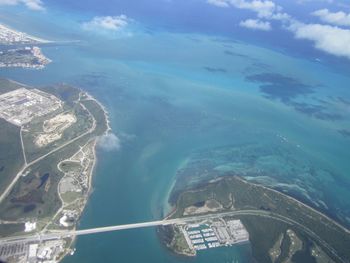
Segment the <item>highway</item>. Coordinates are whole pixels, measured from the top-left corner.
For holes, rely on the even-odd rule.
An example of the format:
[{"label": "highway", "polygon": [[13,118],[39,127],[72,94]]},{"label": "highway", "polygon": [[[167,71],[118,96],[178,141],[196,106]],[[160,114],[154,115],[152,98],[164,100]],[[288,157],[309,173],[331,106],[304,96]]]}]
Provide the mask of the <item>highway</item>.
[{"label": "highway", "polygon": [[338,258],[340,262],[348,262],[337,254],[336,250],[331,247],[328,243],[323,240],[315,233],[305,226],[289,218],[271,212],[259,210],[236,210],[238,211],[233,211],[202,215],[185,217],[173,219],[169,219],[121,225],[102,227],[79,230],[73,230],[49,232],[32,235],[15,236],[6,238],[0,239],[0,244],[18,242],[28,242],[49,240],[86,235],[132,229],[178,224],[185,224],[199,222],[205,220],[233,216],[256,216],[274,219],[297,227],[303,231],[316,241],[336,257]]},{"label": "highway", "polygon": [[29,242],[41,240],[41,241],[54,239],[57,238],[61,238],[93,234],[131,229],[161,226],[176,224],[183,224],[196,222],[200,221],[228,216],[246,215],[256,214],[257,212],[262,213],[268,215],[268,213],[263,211],[247,210],[242,210],[240,211],[234,211],[211,214],[186,217],[174,219],[169,219],[146,222],[137,223],[120,225],[103,227],[94,228],[81,230],[70,230],[54,231],[48,232],[32,235],[14,236],[0,239],[0,245],[4,243],[23,241]]},{"label": "highway", "polygon": [[22,152],[24,160],[24,166],[28,165],[27,164],[26,154],[25,151],[23,139],[23,126],[21,126],[20,133],[20,137]]},{"label": "highway", "polygon": [[22,128],[21,126],[20,140],[21,138],[22,150],[23,154],[25,163],[21,170],[17,173],[15,177],[5,190],[3,192],[0,196],[0,203],[4,200],[14,186],[20,178],[25,170],[27,169],[34,164],[42,160],[52,154],[62,149],[81,138],[94,131],[96,127],[96,121],[91,113],[84,105],[79,102],[81,106],[85,109],[92,118],[93,120],[93,124],[91,128],[85,132],[67,142],[47,153],[29,163],[27,163],[24,146],[23,143],[22,132]]}]

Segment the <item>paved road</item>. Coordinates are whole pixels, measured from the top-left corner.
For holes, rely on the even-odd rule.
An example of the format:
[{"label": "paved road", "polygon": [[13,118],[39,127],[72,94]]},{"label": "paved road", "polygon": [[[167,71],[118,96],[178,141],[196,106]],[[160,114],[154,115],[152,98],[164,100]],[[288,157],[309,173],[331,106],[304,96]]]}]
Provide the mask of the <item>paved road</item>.
[{"label": "paved road", "polygon": [[[29,163],[26,163],[22,168],[17,174],[16,176],[4,191],[0,196],[0,203],[4,200],[14,186],[22,175],[25,170],[34,164],[42,160],[52,154],[60,150],[90,133],[91,133],[95,130],[96,126],[96,121],[91,113],[84,105],[80,103],[80,104],[88,113],[93,119],[93,125],[89,130],[78,136],[58,147],[36,159]],[[21,134],[22,150],[25,157],[23,142]],[[27,161],[25,158],[25,162]]]},{"label": "paved road", "polygon": [[0,244],[5,243],[11,242],[26,241],[48,240],[58,238],[62,238],[66,237],[93,234],[123,230],[141,228],[158,226],[165,225],[178,224],[182,224],[196,222],[203,220],[225,217],[226,216],[231,216],[258,213],[262,213],[268,215],[268,213],[264,211],[247,210],[243,211],[222,212],[214,214],[186,217],[174,219],[170,219],[154,221],[138,223],[121,225],[102,227],[80,230],[71,230],[53,231],[45,233],[30,235],[16,236],[5,238],[0,239]]},{"label": "paved road", "polygon": [[20,136],[21,144],[22,152],[24,160],[24,166],[28,165],[27,164],[26,154],[25,151],[23,139],[23,126],[21,126],[20,132]]},{"label": "paved road", "polygon": [[317,241],[325,248],[342,262],[348,262],[337,254],[336,250],[331,247],[328,243],[323,240],[316,234],[305,226],[291,219],[271,212],[259,210],[242,210],[238,211],[233,211],[211,214],[194,216],[172,219],[154,221],[130,224],[111,226],[88,229],[81,230],[61,231],[51,232],[33,235],[12,237],[0,239],[0,244],[24,241],[28,242],[35,241],[39,241],[57,239],[68,237],[85,235],[116,231],[131,229],[178,224],[192,223],[205,220],[230,216],[256,216],[268,218],[281,221],[290,225],[296,226],[308,234],[312,238]]}]

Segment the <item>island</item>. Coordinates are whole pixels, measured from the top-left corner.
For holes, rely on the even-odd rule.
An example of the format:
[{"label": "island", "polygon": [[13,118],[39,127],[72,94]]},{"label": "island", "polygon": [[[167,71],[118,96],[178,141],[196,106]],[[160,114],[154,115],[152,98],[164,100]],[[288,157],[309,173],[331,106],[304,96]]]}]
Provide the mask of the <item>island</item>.
[{"label": "island", "polygon": [[25,33],[14,30],[4,25],[0,24],[0,45],[3,45],[0,49],[0,67],[14,67],[25,68],[42,69],[48,64],[52,62],[51,60],[45,57],[38,45],[52,43],[49,41],[31,36]]},{"label": "island", "polygon": [[51,63],[51,60],[45,57],[42,52],[40,48],[35,46],[33,47],[28,46],[23,48],[14,49],[10,49],[2,51],[0,51],[0,68],[7,67],[29,68],[38,69],[43,69],[47,64]]},{"label": "island", "polygon": [[[91,182],[96,160],[95,152],[98,139],[110,133],[108,114],[103,106],[97,100],[87,93],[77,88],[66,85],[59,85],[44,87],[32,87],[9,80],[1,79],[0,84],[0,235],[0,259],[6,262],[58,262],[66,255],[73,252],[72,245],[74,241],[74,236],[62,238],[58,237],[47,240],[40,240],[40,233],[53,233],[61,231],[74,229],[84,209],[91,191]],[[35,235],[36,239],[15,239],[22,234]]]},{"label": "island", "polygon": [[[181,190],[177,189],[170,194],[170,203],[174,206],[167,219],[182,219],[191,218],[198,219],[194,222],[186,223],[182,222],[177,224],[161,226],[157,229],[159,237],[164,246],[177,255],[192,257],[205,250],[224,246],[227,247],[246,244],[250,245],[253,258],[258,262],[266,263],[289,262],[314,262],[318,263],[329,262],[349,262],[350,256],[350,233],[348,229],[319,211],[281,192],[246,180],[238,174],[227,172],[214,179],[201,181],[191,187]],[[197,162],[196,165],[192,163],[180,169],[182,174],[189,173],[203,174],[211,171],[205,163]]]}]

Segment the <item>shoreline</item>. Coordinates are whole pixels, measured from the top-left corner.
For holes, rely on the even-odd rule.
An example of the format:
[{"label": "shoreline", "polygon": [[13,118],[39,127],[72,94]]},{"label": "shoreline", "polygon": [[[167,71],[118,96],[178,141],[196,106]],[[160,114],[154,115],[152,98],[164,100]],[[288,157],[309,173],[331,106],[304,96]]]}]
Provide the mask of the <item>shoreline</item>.
[{"label": "shoreline", "polygon": [[[82,147],[84,147],[90,143],[92,143],[91,148],[92,153],[93,157],[91,166],[88,176],[87,174],[88,180],[88,187],[86,196],[84,199],[84,203],[80,214],[74,226],[75,231],[76,230],[81,221],[84,212],[93,192],[93,179],[95,175],[96,169],[98,162],[97,154],[98,140],[100,136],[96,136],[89,141]],[[104,105],[91,95],[87,92],[81,89],[79,90],[86,94],[87,100],[91,100],[97,103],[100,107],[104,113],[107,128],[104,134],[106,134],[112,130],[110,126],[109,114]],[[67,250],[57,262],[61,262],[66,256],[73,255],[76,250],[76,248],[72,246],[77,242],[77,237],[73,235]]]},{"label": "shoreline", "polygon": [[[271,191],[276,193],[282,195],[288,199],[295,202],[299,205],[311,210],[317,214],[323,217],[331,222],[335,225],[342,229],[346,233],[350,234],[350,229],[343,225],[341,223],[330,217],[326,214],[322,212],[295,198],[287,194],[267,186],[260,184],[248,181],[243,177],[239,176],[235,176],[235,178],[242,182],[242,183],[249,184],[256,187],[260,187],[269,191]],[[171,211],[167,214],[165,218],[169,218],[176,212],[177,208],[177,204],[176,202],[175,206],[171,206],[168,198],[167,205],[167,206],[172,207]],[[230,179],[230,176],[223,176],[216,179],[213,182],[224,180],[226,178]],[[192,189],[190,189],[183,191],[181,191],[181,193],[188,192],[196,192],[196,188]],[[211,180],[204,184],[207,185],[211,183],[212,183],[212,181]],[[168,192],[171,193],[172,190]]]},{"label": "shoreline", "polygon": [[[51,170],[57,172],[58,177],[54,187],[50,188],[50,195],[57,195],[57,205],[53,211],[45,218],[28,218],[22,224],[35,224],[34,228],[25,232],[33,232],[39,236],[47,232],[52,232],[72,230],[78,229],[81,219],[89,200],[93,192],[93,179],[96,172],[96,168],[98,161],[97,151],[98,143],[98,139],[102,136],[111,131],[109,116],[107,109],[95,98],[83,90],[70,85],[71,94],[75,96],[72,101],[76,105],[80,105],[84,111],[84,115],[87,119],[89,124],[80,128],[73,138],[68,137],[61,141],[58,147],[56,144],[53,149],[48,153],[44,152],[39,158],[33,161],[41,160],[52,153],[68,147],[68,150],[62,154],[60,158],[54,159],[54,166]],[[52,262],[60,262],[67,256],[75,251],[76,236],[70,236],[55,239],[56,245],[60,244],[61,248],[51,257]],[[3,79],[10,90],[25,88],[30,89],[34,89],[37,87],[27,85],[11,79]],[[49,245],[45,242],[33,240],[31,243],[24,244],[29,247],[30,244],[35,244],[42,247],[49,246],[55,247],[55,244]],[[45,187],[45,191],[48,192],[51,180]],[[50,95],[57,94],[49,91],[45,91]],[[18,231],[14,231],[12,236],[16,236]],[[70,100],[62,99],[63,104]],[[24,233],[21,229],[20,233]]]},{"label": "shoreline", "polygon": [[297,203],[300,205],[304,206],[306,208],[311,210],[321,216],[322,216],[336,225],[344,231],[349,234],[350,234],[350,229],[342,225],[342,224],[331,218],[325,214],[308,205],[285,193],[279,191],[275,189],[259,184],[252,182],[250,182],[239,176],[237,176],[235,177],[243,183],[248,184],[268,190],[282,195],[288,199]]},{"label": "shoreline", "polygon": [[[347,248],[336,240],[332,238],[333,234],[337,233],[347,241],[350,233],[350,231],[346,227],[319,211],[298,200],[297,199],[279,191],[262,185],[250,182],[239,176],[223,176],[212,185],[213,182],[208,181],[207,183],[187,190],[181,191],[173,210],[167,215],[166,219],[172,219],[175,213],[177,218],[186,217],[185,210],[190,205],[193,200],[190,196],[186,196],[186,193],[199,193],[202,191],[210,193],[215,190],[215,183],[222,181],[226,182],[223,187],[230,185],[233,188],[228,191],[234,191],[233,189],[244,189],[244,192],[237,190],[242,194],[249,192],[255,193],[256,192],[273,200],[285,200],[281,207],[287,207],[287,214],[283,213],[283,208],[280,214],[276,213],[277,217],[279,215],[286,218],[286,220],[294,220],[293,225],[300,226],[302,231],[305,231],[307,235],[312,234],[311,238],[316,237],[315,242],[322,244],[323,251],[327,251],[327,255],[335,256],[342,263],[348,253]],[[254,207],[258,212],[261,208],[266,211],[270,211],[269,206],[267,209],[259,207],[259,201],[249,204],[250,200],[247,204],[234,208],[230,207],[225,209],[226,212],[240,212],[249,211],[250,207]],[[321,225],[329,230],[322,230],[321,236],[317,236],[313,231]],[[308,211],[299,215],[299,217],[294,217],[297,214],[289,215],[289,206],[294,211]],[[166,241],[164,241],[173,253],[177,254],[177,249],[167,244],[171,244]],[[204,217],[211,214],[212,212],[207,211],[197,214]],[[202,198],[210,198],[210,194],[204,197],[202,193],[200,200],[204,200]],[[184,203],[180,197],[185,194]],[[231,185],[235,180],[237,180],[235,186]],[[256,214],[252,214],[252,216],[257,216]],[[183,254],[181,250],[179,255]],[[161,238],[160,242],[164,242]],[[333,249],[337,246],[337,250]],[[303,220],[307,218],[305,222]]]},{"label": "shoreline", "polygon": [[[0,22],[0,27],[4,27],[5,28],[9,31],[14,34],[22,34],[30,40],[37,42],[39,42],[41,44],[47,44],[55,42],[53,41],[47,40],[42,38],[36,37],[27,33],[25,33],[21,31],[19,31],[8,25],[2,22]],[[12,44],[6,44],[9,45],[14,45]]]},{"label": "shoreline", "polygon": [[111,131],[112,131],[112,129],[110,125],[109,113],[104,105],[89,93],[88,92],[81,89],[79,89],[87,95],[87,100],[91,100],[98,104],[103,111],[104,112],[104,116],[106,121],[107,130],[105,131],[105,135],[106,134]]},{"label": "shoreline", "polygon": [[[74,230],[78,229],[82,217],[91,196],[93,192],[93,178],[94,178],[98,161],[97,152],[98,142],[98,138],[104,135],[99,135],[101,136],[96,136],[90,139],[82,148],[87,147],[91,147],[92,159],[90,159],[91,167],[87,175],[88,181],[86,196],[82,198],[83,202],[80,208],[81,209],[78,217],[74,224],[73,228]],[[106,131],[103,133],[105,134],[111,131],[109,116],[109,114],[105,107],[95,98],[85,91],[79,88],[80,93],[86,96],[85,100],[91,100],[97,103],[104,113],[106,124]],[[64,258],[70,255],[76,251],[74,245],[77,241],[77,236],[72,236],[69,244],[66,248],[62,255],[57,261],[57,263],[62,262]],[[72,158],[82,150],[79,150],[70,157],[64,160],[59,163],[66,161],[71,161]],[[59,192],[58,193],[62,201],[62,207],[58,211],[64,207],[64,203]],[[64,178],[63,176],[61,180]]]},{"label": "shoreline", "polygon": [[[13,68],[34,69],[39,70],[45,68],[48,64],[52,63],[52,60],[45,56],[41,48],[36,45],[27,46],[22,48],[18,48],[8,49],[0,52],[1,54],[0,68]],[[23,51],[25,53],[19,53]]]},{"label": "shoreline", "polygon": [[[92,181],[94,174],[97,162],[96,148],[97,144],[97,138],[92,138],[81,148],[88,147],[89,143],[90,144],[91,150],[94,158],[89,160],[92,162],[91,168],[88,174],[87,173],[88,183],[89,181],[88,186],[86,197],[84,199],[81,209],[81,211],[72,229],[77,230],[77,226],[79,225],[80,221],[80,219],[88,203],[88,201],[92,193]],[[71,239],[69,245],[67,245],[66,249],[62,254],[58,260],[56,261],[57,263],[62,262],[62,261],[66,256],[71,255],[72,255],[72,251],[74,253],[76,249],[72,245],[77,241],[77,237],[75,236],[71,236]],[[55,218],[61,213],[65,206],[65,203],[62,198],[61,194],[58,190],[58,195],[61,201],[62,205],[61,207],[56,213],[53,217],[53,219]],[[75,158],[73,157],[81,151],[79,149],[79,151],[75,153],[70,157],[58,163],[57,167],[59,171],[65,174],[60,167],[61,163],[68,161],[73,161],[70,159]],[[47,228],[45,228],[49,226],[48,224],[44,229],[40,230],[43,231],[47,231]],[[65,176],[64,176],[60,179],[62,180]],[[58,184],[58,189],[59,189],[60,186]]]},{"label": "shoreline", "polygon": [[7,79],[7,78],[5,79],[11,83],[22,86],[28,88],[34,88],[26,84],[24,84],[20,82],[16,81],[12,79]]}]

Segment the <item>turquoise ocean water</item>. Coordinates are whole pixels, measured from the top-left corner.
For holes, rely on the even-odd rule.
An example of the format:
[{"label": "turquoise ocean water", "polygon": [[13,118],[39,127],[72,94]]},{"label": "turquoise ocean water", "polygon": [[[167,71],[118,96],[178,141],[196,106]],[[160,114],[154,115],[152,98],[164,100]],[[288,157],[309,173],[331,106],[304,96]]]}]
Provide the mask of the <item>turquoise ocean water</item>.
[{"label": "turquoise ocean water", "polygon": [[[139,222],[161,218],[167,211],[167,197],[176,179],[176,170],[195,151],[209,148],[250,144],[279,149],[287,149],[291,156],[315,167],[322,167],[316,177],[307,173],[284,176],[282,164],[277,160],[264,164],[268,171],[278,171],[279,177],[261,182],[272,186],[282,182],[285,189],[294,189],[294,194],[317,206],[321,201],[326,204],[328,214],[350,225],[349,161],[350,138],[340,132],[350,129],[349,117],[350,105],[349,77],[318,61],[301,58],[221,36],[146,29],[138,24],[132,31],[116,36],[106,36],[85,34],[76,28],[58,39],[83,39],[79,43],[55,45],[43,47],[43,52],[54,61],[44,70],[5,69],[0,71],[1,76],[36,85],[46,85],[63,82],[81,87],[89,92],[103,103],[109,111],[113,132],[121,139],[121,149],[108,152],[98,148],[98,161],[94,177],[93,191],[78,228],[85,228]],[[179,258],[169,253],[158,241],[154,228],[82,237],[77,240],[75,255],[66,257],[65,262],[251,262],[249,245],[200,252],[196,259]],[[73,23],[64,16],[53,24],[66,29]],[[44,36],[55,36],[49,26],[42,26],[40,34]],[[27,16],[28,21],[37,21],[37,17]]]}]

